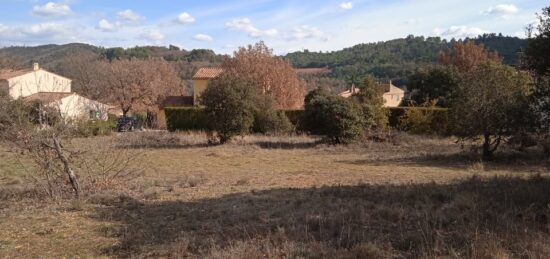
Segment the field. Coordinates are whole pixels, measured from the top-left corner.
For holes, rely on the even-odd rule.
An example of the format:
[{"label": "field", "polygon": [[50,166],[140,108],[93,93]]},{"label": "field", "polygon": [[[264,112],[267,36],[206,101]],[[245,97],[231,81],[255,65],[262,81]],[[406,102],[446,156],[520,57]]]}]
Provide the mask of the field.
[{"label": "field", "polygon": [[506,151],[491,162],[480,162],[476,156],[462,150],[451,138],[422,138],[398,133],[388,142],[369,142],[347,146],[332,146],[320,143],[318,139],[305,136],[285,137],[252,136],[236,139],[233,143],[222,146],[207,146],[207,136],[199,134],[137,133],[73,140],[71,146],[104,151],[110,156],[129,154],[137,158],[130,166],[141,173],[135,179],[120,183],[114,188],[91,192],[80,200],[44,198],[28,181],[33,172],[31,163],[4,148],[0,152],[0,258],[79,258],[100,257],[174,258],[189,257],[232,258],[286,257],[295,258],[430,258],[441,257],[506,258],[510,257],[543,258],[550,254],[550,186],[549,159],[537,153]]}]

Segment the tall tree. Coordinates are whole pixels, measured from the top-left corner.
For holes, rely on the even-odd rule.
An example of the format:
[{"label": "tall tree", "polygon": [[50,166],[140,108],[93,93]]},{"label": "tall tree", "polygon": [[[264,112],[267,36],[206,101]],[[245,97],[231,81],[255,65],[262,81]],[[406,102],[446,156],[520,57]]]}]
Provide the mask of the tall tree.
[{"label": "tall tree", "polygon": [[496,51],[491,51],[487,49],[482,45],[478,45],[471,41],[467,41],[465,42],[459,42],[454,44],[451,50],[445,51],[440,53],[439,59],[439,63],[446,66],[451,66],[457,69],[461,73],[465,73],[470,72],[474,70],[480,65],[488,61],[498,62],[502,62],[502,57],[501,59]]},{"label": "tall tree", "polygon": [[407,86],[409,90],[414,92],[412,99],[418,104],[422,104],[429,101],[435,100],[437,101],[437,105],[445,107],[449,105],[453,93],[456,89],[458,82],[458,77],[452,68],[436,67],[425,70],[420,70],[416,72],[408,78]]},{"label": "tall tree", "polygon": [[234,58],[226,58],[223,64],[225,72],[242,80],[250,82],[253,86],[260,94],[272,96],[279,108],[298,108],[302,106],[305,92],[305,86],[298,78],[294,70],[289,63],[281,58],[274,56],[272,50],[267,47],[262,41],[253,46],[243,47],[239,48],[234,54]]},{"label": "tall tree", "polygon": [[544,130],[550,133],[550,49],[550,5],[549,7],[544,8],[542,14],[538,15],[539,21],[535,34],[528,39],[528,47],[525,49],[523,57],[524,66],[531,71],[535,78],[534,105],[535,110],[539,118],[539,127]]},{"label": "tall tree", "polygon": [[254,114],[256,107],[258,97],[257,93],[248,82],[239,79],[232,76],[223,75],[221,77],[211,81],[201,97],[201,103],[206,107],[205,112],[209,119],[210,128],[217,132],[220,142],[223,144],[229,141],[236,135],[242,135],[249,133],[254,121]]},{"label": "tall tree", "polygon": [[183,88],[183,83],[172,65],[164,60],[159,58],[145,60],[133,59],[128,60],[124,59],[120,60],[114,60],[110,63],[104,61],[100,66],[103,91],[107,94],[106,100],[111,103],[118,105],[125,116],[130,111],[149,111],[157,109],[159,103],[165,96],[182,92]]},{"label": "tall tree", "polygon": [[451,111],[454,133],[464,140],[477,140],[481,135],[483,143],[482,147],[484,159],[490,159],[497,148],[509,137],[523,130],[528,125],[530,113],[528,97],[530,93],[530,81],[527,75],[511,67],[493,62],[480,63],[472,72],[464,74],[452,103]]},{"label": "tall tree", "polygon": [[65,57],[56,68],[56,72],[72,80],[72,91],[92,99],[95,100],[102,100],[107,97],[107,93],[101,87],[103,78],[100,75],[100,61],[98,60],[99,56],[97,55],[82,53],[74,53]]}]

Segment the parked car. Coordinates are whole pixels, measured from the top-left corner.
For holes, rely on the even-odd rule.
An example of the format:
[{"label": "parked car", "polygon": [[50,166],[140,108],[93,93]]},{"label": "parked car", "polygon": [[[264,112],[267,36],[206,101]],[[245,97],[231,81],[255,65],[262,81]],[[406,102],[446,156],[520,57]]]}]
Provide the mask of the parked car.
[{"label": "parked car", "polygon": [[117,124],[116,126],[117,132],[131,132],[138,128],[138,123],[136,119],[132,117],[128,117],[122,116],[124,117],[119,117],[117,120]]}]

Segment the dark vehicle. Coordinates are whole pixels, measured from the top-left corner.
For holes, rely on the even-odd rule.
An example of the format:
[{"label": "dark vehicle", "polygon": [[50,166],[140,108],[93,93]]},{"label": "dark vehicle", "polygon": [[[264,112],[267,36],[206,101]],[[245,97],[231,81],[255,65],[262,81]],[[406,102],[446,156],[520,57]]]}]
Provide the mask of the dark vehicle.
[{"label": "dark vehicle", "polygon": [[138,126],[137,124],[138,124],[136,119],[132,117],[120,117],[119,119],[118,117],[116,128],[118,133],[119,132],[125,132],[129,131],[130,132],[134,131]]}]

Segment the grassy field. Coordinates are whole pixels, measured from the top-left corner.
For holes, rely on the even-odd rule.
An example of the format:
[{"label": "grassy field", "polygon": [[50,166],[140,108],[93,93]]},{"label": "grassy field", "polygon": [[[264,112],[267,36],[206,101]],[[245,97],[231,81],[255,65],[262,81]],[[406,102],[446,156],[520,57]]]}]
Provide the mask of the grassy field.
[{"label": "grassy field", "polygon": [[193,257],[228,258],[288,257],[293,258],[419,258],[451,257],[500,258],[514,257],[543,258],[550,254],[550,178],[548,157],[528,153],[505,152],[492,162],[480,162],[477,157],[461,150],[452,139],[422,138],[399,134],[384,143],[370,142],[348,146],[328,146],[311,137],[274,137],[254,136],[236,139],[232,144],[221,146],[207,146],[207,136],[200,134],[137,133],[73,140],[70,145],[99,153],[88,156],[125,154],[137,157],[131,166],[141,173],[139,177],[110,189],[91,193],[79,201],[64,199],[51,200],[39,195],[28,181],[33,168],[30,162],[0,148],[0,252],[0,258],[74,258],[105,257],[170,258]]}]

